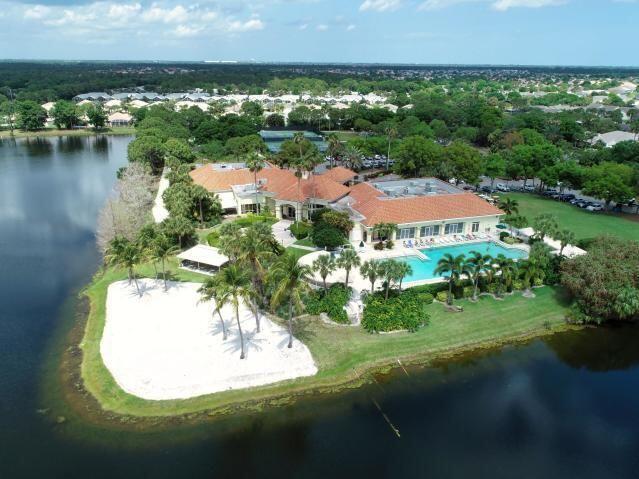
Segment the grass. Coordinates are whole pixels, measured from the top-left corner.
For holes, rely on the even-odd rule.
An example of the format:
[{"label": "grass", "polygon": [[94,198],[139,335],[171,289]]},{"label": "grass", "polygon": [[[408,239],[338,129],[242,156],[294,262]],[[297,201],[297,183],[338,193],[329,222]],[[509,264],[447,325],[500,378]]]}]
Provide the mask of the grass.
[{"label": "grass", "polygon": [[311,247],[315,247],[315,245],[311,239],[307,237],[296,241],[293,245]]},{"label": "grass", "polygon": [[298,259],[304,256],[313,252],[313,251],[305,249],[296,248],[295,246],[290,246],[286,248],[286,252],[293,255]]},{"label": "grass", "polygon": [[[38,137],[72,136],[92,136],[97,134],[114,135],[131,135],[135,134],[135,127],[116,127],[114,128],[108,128],[96,132],[91,129],[77,129],[67,130],[50,128],[34,131],[26,131],[14,130],[13,137],[17,138]],[[12,133],[8,130],[2,130],[0,133],[0,138],[10,138]]]},{"label": "grass", "polygon": [[639,221],[634,221],[622,215],[600,212],[591,212],[566,203],[557,201],[526,193],[508,193],[507,197],[517,200],[519,204],[519,214],[524,215],[530,222],[536,216],[543,214],[551,214],[557,217],[560,228],[572,231],[578,240],[596,237],[604,234],[608,234],[622,238],[636,240],[639,236]]},{"label": "grass", "polygon": [[[81,347],[83,351],[81,372],[86,387],[97,399],[104,410],[120,414],[143,417],[184,415],[206,411],[208,415],[236,410],[258,410],[271,404],[281,404],[300,394],[335,391],[347,385],[357,384],[368,377],[367,373],[396,364],[398,358],[406,362],[428,361],[474,348],[495,346],[507,342],[525,339],[568,328],[563,319],[567,306],[556,289],[546,287],[538,290],[536,299],[527,299],[516,293],[499,302],[491,297],[483,297],[477,304],[466,301],[457,302],[464,306],[464,313],[446,313],[441,304],[429,304],[430,325],[414,333],[400,333],[389,335],[368,334],[360,328],[327,325],[310,316],[298,319],[294,334],[308,346],[319,368],[318,375],[245,390],[235,390],[184,400],[147,401],[128,394],[121,390],[102,362],[99,346],[105,321],[105,307],[108,284],[126,278],[125,271],[109,269],[98,274],[85,291],[90,301],[90,310]],[[173,260],[170,265],[174,279],[201,282],[205,276],[176,269],[176,264]],[[139,268],[139,275],[153,276],[153,268],[148,264]]]}]

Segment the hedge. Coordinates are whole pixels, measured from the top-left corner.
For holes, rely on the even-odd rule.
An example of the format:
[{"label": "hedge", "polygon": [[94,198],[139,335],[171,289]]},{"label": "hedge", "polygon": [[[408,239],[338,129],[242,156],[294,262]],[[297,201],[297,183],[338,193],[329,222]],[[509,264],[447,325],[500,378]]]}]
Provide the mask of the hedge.
[{"label": "hedge", "polygon": [[308,223],[299,222],[291,224],[290,229],[291,232],[297,240],[306,238],[309,234],[311,230],[311,226]]},{"label": "hedge", "polygon": [[326,313],[332,321],[342,324],[349,324],[350,322],[344,309],[351,295],[351,289],[345,287],[342,283],[332,285],[327,291],[322,290],[311,293],[305,304],[306,312],[310,314],[317,315],[321,313]]},{"label": "hedge", "polygon": [[434,301],[432,294],[409,289],[401,293],[393,295],[387,301],[382,293],[377,293],[367,296],[362,321],[363,328],[369,332],[386,332],[400,330],[406,330],[413,332],[429,323],[429,317],[426,311],[426,306]]}]

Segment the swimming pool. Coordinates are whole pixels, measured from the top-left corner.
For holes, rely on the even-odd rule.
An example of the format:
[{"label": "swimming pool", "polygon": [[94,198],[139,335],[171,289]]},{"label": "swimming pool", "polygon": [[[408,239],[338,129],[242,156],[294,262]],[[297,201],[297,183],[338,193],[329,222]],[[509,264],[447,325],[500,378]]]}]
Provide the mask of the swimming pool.
[{"label": "swimming pool", "polygon": [[412,267],[413,273],[405,278],[403,282],[419,281],[432,279],[440,277],[434,273],[438,262],[444,255],[449,253],[454,256],[463,255],[470,257],[471,251],[476,251],[482,254],[487,254],[495,257],[502,253],[506,258],[517,259],[522,259],[527,257],[527,253],[522,250],[514,248],[507,248],[495,243],[486,241],[474,243],[444,246],[435,248],[419,249],[423,254],[428,257],[428,260],[423,260],[416,256],[414,257],[397,258],[397,260],[403,261],[407,263]]}]

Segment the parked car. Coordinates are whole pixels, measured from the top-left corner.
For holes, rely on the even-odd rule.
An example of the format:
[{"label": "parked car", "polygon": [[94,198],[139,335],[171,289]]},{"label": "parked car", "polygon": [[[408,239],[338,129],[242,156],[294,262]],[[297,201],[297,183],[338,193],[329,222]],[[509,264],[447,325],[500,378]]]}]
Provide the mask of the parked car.
[{"label": "parked car", "polygon": [[485,193],[492,193],[492,188],[491,190],[490,186],[482,186],[479,190]]},{"label": "parked car", "polygon": [[496,189],[499,191],[504,192],[509,192],[510,190],[510,188],[504,184],[503,183],[499,183],[496,185]]},{"label": "parked car", "polygon": [[601,211],[604,209],[603,205],[599,204],[591,204],[585,208],[589,211],[593,212],[597,211]]},{"label": "parked car", "polygon": [[535,190],[534,186],[527,185],[523,187],[523,190],[529,192],[533,192]]}]

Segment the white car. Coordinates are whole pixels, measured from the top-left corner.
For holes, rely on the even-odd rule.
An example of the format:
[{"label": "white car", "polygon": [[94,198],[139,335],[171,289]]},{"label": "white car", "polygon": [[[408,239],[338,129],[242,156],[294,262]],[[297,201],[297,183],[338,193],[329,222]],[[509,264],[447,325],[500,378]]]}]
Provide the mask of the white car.
[{"label": "white car", "polygon": [[586,207],[587,210],[592,212],[597,211],[601,211],[605,208],[600,204],[594,204]]},{"label": "white car", "polygon": [[496,184],[496,188],[498,191],[505,192],[509,192],[510,190],[510,188],[504,184],[502,183],[498,183]]}]

